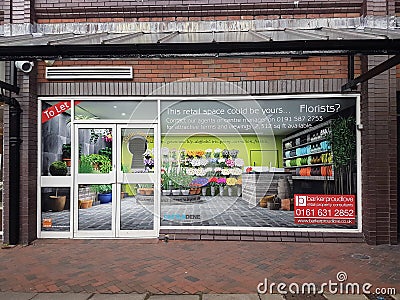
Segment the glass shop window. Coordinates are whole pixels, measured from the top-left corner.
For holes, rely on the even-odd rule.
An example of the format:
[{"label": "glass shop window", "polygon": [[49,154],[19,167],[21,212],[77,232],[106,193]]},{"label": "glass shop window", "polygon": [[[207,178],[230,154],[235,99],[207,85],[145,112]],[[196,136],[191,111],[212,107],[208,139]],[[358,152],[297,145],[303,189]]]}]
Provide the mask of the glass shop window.
[{"label": "glass shop window", "polygon": [[41,189],[41,227],[42,231],[70,231],[70,188],[66,187],[46,187]]},{"label": "glass shop window", "polygon": [[67,176],[71,175],[70,169],[71,163],[71,128],[70,124],[71,120],[70,111],[67,101],[64,105],[56,101],[50,102],[42,102],[42,137],[41,141],[42,155],[42,176]]}]

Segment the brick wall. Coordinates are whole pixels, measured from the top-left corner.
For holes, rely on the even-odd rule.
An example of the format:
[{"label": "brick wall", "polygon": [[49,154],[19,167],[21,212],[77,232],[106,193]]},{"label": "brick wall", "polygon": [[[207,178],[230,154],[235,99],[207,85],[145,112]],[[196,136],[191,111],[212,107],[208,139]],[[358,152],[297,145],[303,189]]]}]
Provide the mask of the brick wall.
[{"label": "brick wall", "polygon": [[[361,120],[364,126],[362,133],[362,167],[363,231],[368,242],[372,244],[380,244],[397,243],[397,170],[396,138],[397,134],[396,115],[396,89],[395,67],[371,79],[362,85]],[[386,56],[372,56],[363,59],[362,68],[365,71],[389,58]]]},{"label": "brick wall", "polygon": [[0,4],[0,11],[3,11],[4,19],[4,23],[9,24],[9,23],[18,24],[29,23],[33,23],[34,19],[34,11],[33,13],[34,5],[34,1],[28,0],[12,0],[12,5],[10,0],[2,0]]},{"label": "brick wall", "polygon": [[[232,82],[245,81],[284,80],[308,79],[347,78],[347,57],[311,57],[307,59],[289,58],[226,58],[204,59],[152,59],[146,59],[123,61],[69,61],[57,62],[54,66],[80,66],[95,65],[122,65],[120,64],[132,65],[134,70],[134,82],[171,82],[184,79],[193,78],[216,78],[220,80]],[[38,70],[39,76],[38,83],[48,82],[45,78],[45,64],[39,63]],[[359,60],[356,58],[356,73],[359,74]]]},{"label": "brick wall", "polygon": [[376,1],[378,0],[364,0],[365,10],[366,14],[369,15],[379,16],[394,15],[395,11],[396,1],[394,0]]},{"label": "brick wall", "polygon": [[0,24],[1,26],[4,22],[5,16],[5,12],[8,7],[9,7],[9,4],[10,0],[4,0],[0,2]]},{"label": "brick wall", "polygon": [[349,1],[339,0],[335,1],[319,0],[300,1],[297,6],[291,0],[281,1],[237,0],[177,0],[155,1],[141,1],[93,0],[74,0],[68,2],[60,0],[35,0],[35,9],[38,22],[64,22],[72,19],[76,22],[83,21],[97,21],[101,20],[112,21],[148,21],[152,18],[161,18],[151,20],[156,21],[172,20],[176,21],[197,20],[226,20],[227,16],[234,17],[241,17],[246,19],[263,18],[299,18],[358,17],[362,12],[363,0],[353,0]]}]

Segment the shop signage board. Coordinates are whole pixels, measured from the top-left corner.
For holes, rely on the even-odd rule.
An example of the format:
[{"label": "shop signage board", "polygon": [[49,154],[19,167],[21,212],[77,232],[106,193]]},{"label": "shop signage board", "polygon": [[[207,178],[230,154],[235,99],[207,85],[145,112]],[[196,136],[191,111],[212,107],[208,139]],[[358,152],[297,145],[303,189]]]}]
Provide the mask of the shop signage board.
[{"label": "shop signage board", "polygon": [[356,206],[356,200],[355,195],[335,195],[313,194],[294,194],[294,212],[295,224],[355,224]]},{"label": "shop signage board", "polygon": [[[42,123],[44,123],[55,117],[68,110],[71,108],[71,101],[62,101],[42,111]],[[79,104],[81,102],[79,101],[74,101],[75,105]]]},{"label": "shop signage board", "polygon": [[346,99],[335,98],[315,100],[311,98],[309,99],[291,99],[259,100],[215,101],[163,101],[161,104],[162,111],[161,120],[162,131],[171,134],[186,134],[196,132],[210,132],[222,134],[253,134],[257,133],[268,134],[283,134],[288,133],[309,128],[318,122],[322,122],[331,116],[353,105],[355,103]]}]

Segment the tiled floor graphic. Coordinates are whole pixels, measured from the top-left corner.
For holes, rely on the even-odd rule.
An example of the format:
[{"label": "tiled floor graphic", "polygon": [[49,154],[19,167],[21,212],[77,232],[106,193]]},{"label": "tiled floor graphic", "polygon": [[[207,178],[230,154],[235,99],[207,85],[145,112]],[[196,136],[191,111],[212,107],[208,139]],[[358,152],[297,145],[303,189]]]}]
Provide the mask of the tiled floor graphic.
[{"label": "tiled floor graphic", "polygon": [[[294,211],[271,210],[257,206],[251,206],[240,198],[232,197],[202,197],[199,202],[187,203],[176,201],[163,201],[161,204],[161,226],[183,226],[187,225],[198,226],[222,226],[245,227],[294,227],[303,228],[318,227],[318,225],[300,225],[294,224]],[[121,200],[121,229],[126,230],[151,230],[153,227],[153,213],[154,209],[152,200],[144,199],[138,200],[133,197],[128,197]],[[87,209],[79,209],[79,215],[78,217],[80,230],[111,230],[112,214],[112,208],[111,203],[93,206]],[[69,211],[66,210],[61,212],[42,212],[42,218],[51,218],[53,227],[47,230],[69,230]],[[324,228],[355,228],[354,226],[334,225],[320,225]],[[182,217],[186,215],[196,216],[201,219],[195,219],[187,220]]]}]

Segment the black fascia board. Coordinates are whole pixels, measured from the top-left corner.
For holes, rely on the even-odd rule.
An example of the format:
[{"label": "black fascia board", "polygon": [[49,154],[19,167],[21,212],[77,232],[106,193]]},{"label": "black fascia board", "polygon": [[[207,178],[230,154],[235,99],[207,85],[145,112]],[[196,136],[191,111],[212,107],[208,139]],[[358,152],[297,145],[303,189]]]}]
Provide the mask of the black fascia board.
[{"label": "black fascia board", "polygon": [[14,46],[0,46],[0,60],[37,59],[52,58],[67,59],[65,58],[136,57],[150,55],[189,55],[216,54],[221,53],[225,54],[236,53],[266,53],[292,51],[321,51],[321,55],[324,51],[346,51],[354,53],[368,55],[377,54],[396,54],[400,53],[400,39],[388,39],[384,40],[368,39],[360,40],[328,40],[324,41],[318,40],[278,41],[244,42],[224,42],[202,43],[162,43],[140,44],[105,44],[83,45],[48,45]]}]

